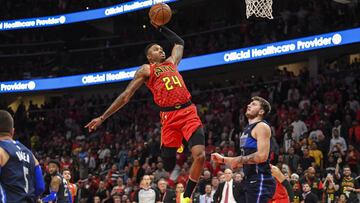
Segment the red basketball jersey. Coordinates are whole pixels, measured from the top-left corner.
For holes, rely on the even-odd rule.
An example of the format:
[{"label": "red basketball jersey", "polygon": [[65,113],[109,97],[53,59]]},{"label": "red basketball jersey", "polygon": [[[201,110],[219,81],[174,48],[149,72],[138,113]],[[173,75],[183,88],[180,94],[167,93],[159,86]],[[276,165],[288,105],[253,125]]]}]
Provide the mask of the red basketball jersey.
[{"label": "red basketball jersey", "polygon": [[182,77],[178,71],[177,66],[170,62],[166,61],[160,64],[150,64],[150,76],[148,81],[146,84],[152,93],[156,104],[161,107],[169,107],[174,106],[188,102],[192,98],[184,82]]},{"label": "red basketball jersey", "polygon": [[271,201],[269,202],[274,203],[287,203],[289,202],[289,198],[286,188],[276,179],[275,178],[276,182],[276,190],[274,195]]}]

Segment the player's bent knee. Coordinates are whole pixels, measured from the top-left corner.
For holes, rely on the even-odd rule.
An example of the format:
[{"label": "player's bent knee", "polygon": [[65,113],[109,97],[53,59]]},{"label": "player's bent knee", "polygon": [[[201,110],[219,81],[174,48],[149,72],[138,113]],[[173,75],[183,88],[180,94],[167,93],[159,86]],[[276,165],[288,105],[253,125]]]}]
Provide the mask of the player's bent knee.
[{"label": "player's bent knee", "polygon": [[202,163],[206,162],[205,161],[205,151],[201,151],[203,150],[200,151],[193,154],[194,161]]}]

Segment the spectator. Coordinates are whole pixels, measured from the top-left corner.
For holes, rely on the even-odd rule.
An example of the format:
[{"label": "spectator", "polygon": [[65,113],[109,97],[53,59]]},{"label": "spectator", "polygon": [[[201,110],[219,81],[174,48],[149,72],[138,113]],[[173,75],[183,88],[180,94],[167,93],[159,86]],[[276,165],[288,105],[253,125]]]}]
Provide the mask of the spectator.
[{"label": "spectator", "polygon": [[205,194],[201,195],[200,195],[199,199],[199,203],[211,203],[213,202],[213,198],[211,192],[212,194],[212,188],[211,184],[206,184],[205,189]]},{"label": "spectator", "polygon": [[211,174],[209,170],[205,170],[203,173],[203,177],[200,180],[198,184],[198,188],[201,195],[205,194],[205,187],[207,184],[211,184]]},{"label": "spectator", "polygon": [[111,195],[113,198],[117,197],[121,198],[122,196],[123,194],[124,196],[125,190],[125,185],[123,183],[123,179],[120,177],[118,177],[117,181],[117,185],[114,187],[113,188],[111,191]]},{"label": "spectator", "polygon": [[241,183],[243,179],[243,174],[239,173],[235,173],[234,181],[237,182]]},{"label": "spectator", "polygon": [[110,182],[108,183],[112,186],[114,186],[115,182],[117,181],[121,174],[120,173],[118,170],[116,163],[115,165],[114,163],[108,173],[107,177],[109,177]]},{"label": "spectator", "polygon": [[331,140],[330,141],[330,145],[329,150],[330,148],[329,154],[332,153],[340,153],[342,157],[345,154],[347,150],[347,146],[344,138],[340,137],[339,131],[337,129],[333,129],[333,136]]},{"label": "spectator", "polygon": [[288,154],[284,156],[284,163],[288,165],[290,167],[291,171],[296,171],[297,168],[299,164],[300,160],[300,159],[299,155],[295,154],[295,151],[293,147],[290,147],[288,151]]},{"label": "spectator", "polygon": [[360,128],[359,121],[355,121],[357,120],[353,121],[352,126],[349,130],[349,143],[354,145],[355,146],[359,146],[360,144]]},{"label": "spectator", "polygon": [[156,189],[151,188],[151,180],[149,175],[144,175],[141,181],[140,188],[135,194],[134,198],[133,203],[160,203],[161,201],[159,193]]},{"label": "spectator", "polygon": [[343,173],[341,176],[338,169],[339,168],[338,166],[335,175],[340,181],[340,193],[346,194],[345,195],[347,199],[347,203],[354,203],[359,201],[357,195],[357,193],[360,193],[358,182],[355,178],[351,177],[351,170],[349,166],[344,166],[343,169]]},{"label": "spectator", "polygon": [[360,154],[358,150],[356,149],[355,149],[353,145],[349,145],[349,149],[346,156],[346,161],[348,164],[351,170],[352,171],[357,174],[358,174],[358,164],[360,160]]},{"label": "spectator", "polygon": [[163,162],[158,162],[157,165],[157,169],[154,173],[154,182],[156,182],[162,178],[168,178],[169,175],[168,174],[163,167]]},{"label": "spectator", "polygon": [[339,186],[335,181],[333,175],[329,173],[326,177],[326,178],[323,185],[324,185],[324,190],[325,194],[323,199],[325,203],[335,203],[338,198],[337,191],[339,190]]},{"label": "spectator", "polygon": [[323,167],[323,155],[321,151],[317,148],[317,144],[314,142],[313,142],[310,147],[309,154],[309,156],[313,157],[315,161],[317,167],[319,167],[322,171]]},{"label": "spectator", "polygon": [[[322,182],[314,175],[316,175],[316,171],[314,167],[309,167],[307,170],[306,174],[304,176],[300,181],[302,185],[303,189],[304,190],[304,183],[305,184],[309,184],[307,185],[311,188],[311,192],[315,194],[315,196],[316,194],[318,199],[321,199],[322,196],[323,186]],[[305,191],[305,193],[309,191]]]},{"label": "spectator", "polygon": [[211,196],[213,197],[214,194],[218,188],[219,184],[220,183],[218,178],[215,176],[212,178],[211,184],[212,188],[212,191]]},{"label": "spectator", "polygon": [[165,179],[163,179],[163,178],[159,180],[157,186],[159,191],[160,199],[162,203],[176,203],[176,196],[175,191],[167,187],[167,183]]},{"label": "spectator", "polygon": [[180,197],[181,195],[184,191],[184,184],[182,183],[177,183],[176,186],[176,191],[175,189],[176,195],[176,202],[180,202]]},{"label": "spectator", "polygon": [[139,166],[139,160],[134,160],[134,165],[130,168],[129,173],[129,177],[136,181],[138,183],[139,183],[142,176],[143,176],[145,172],[143,168]]},{"label": "spectator", "polygon": [[214,202],[219,203],[235,202],[239,203],[245,201],[245,193],[243,190],[241,183],[238,183],[233,180],[233,173],[231,169],[225,169],[225,182],[221,183],[220,184],[218,188],[213,197]]},{"label": "spectator", "polygon": [[309,155],[309,151],[306,147],[304,150],[303,148],[303,156],[304,157],[300,158],[300,162],[299,165],[300,165],[302,169],[307,169],[311,166],[312,166],[313,163],[315,163],[315,159]]},{"label": "spectator", "polygon": [[296,116],[296,118],[291,124],[293,127],[293,138],[295,141],[299,141],[301,136],[308,131],[306,124],[301,120],[300,120],[299,116]]},{"label": "spectator", "polygon": [[94,198],[94,203],[101,203],[101,200],[99,196],[94,196],[93,200]]},{"label": "spectator", "polygon": [[110,193],[108,189],[107,189],[105,184],[104,181],[100,181],[98,190],[96,191],[95,196],[96,198],[96,196],[100,198],[100,202],[103,203],[109,203],[110,201]]},{"label": "spectator", "polygon": [[302,198],[301,198],[304,202],[305,203],[316,203],[318,202],[318,198],[316,194],[313,193],[311,188],[308,183],[304,183],[302,186],[303,191]]}]

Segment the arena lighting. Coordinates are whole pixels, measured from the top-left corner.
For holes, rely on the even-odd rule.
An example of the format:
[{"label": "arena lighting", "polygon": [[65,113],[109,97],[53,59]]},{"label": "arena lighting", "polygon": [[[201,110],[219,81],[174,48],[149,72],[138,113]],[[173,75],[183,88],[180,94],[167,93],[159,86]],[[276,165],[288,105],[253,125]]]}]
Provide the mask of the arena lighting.
[{"label": "arena lighting", "polygon": [[123,3],[108,7],[84,11],[65,14],[32,18],[20,19],[4,21],[0,21],[0,31],[35,28],[55,26],[74,23],[93,20],[106,18],[146,8],[150,7],[155,4],[163,2],[168,3],[178,1],[176,0],[136,0],[125,3]]},{"label": "arena lighting", "polygon": [[[327,48],[360,42],[360,28],[359,28],[335,32],[312,36],[290,40],[266,44],[244,48],[210,54],[187,58],[184,58],[179,65],[179,71],[185,71],[198,69],[233,63],[260,59],[302,52]],[[23,80],[16,81],[0,82],[0,93],[22,92],[33,91],[58,89],[84,86],[111,83],[126,81],[132,79],[138,67],[132,67],[130,68],[122,69],[111,71],[85,74],[45,79]]]}]

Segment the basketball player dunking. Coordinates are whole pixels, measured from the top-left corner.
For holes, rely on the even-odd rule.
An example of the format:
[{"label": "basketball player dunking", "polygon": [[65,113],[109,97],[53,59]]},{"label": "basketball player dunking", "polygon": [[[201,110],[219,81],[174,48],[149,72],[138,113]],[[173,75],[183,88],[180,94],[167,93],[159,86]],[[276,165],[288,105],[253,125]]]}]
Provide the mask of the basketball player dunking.
[{"label": "basketball player dunking", "polygon": [[130,99],[137,89],[145,83],[152,93],[155,103],[160,107],[160,117],[162,126],[161,131],[161,148],[163,160],[165,164],[165,169],[170,172],[174,169],[176,162],[176,151],[181,146],[183,137],[188,143],[194,160],[190,169],[190,176],[183,195],[181,199],[181,203],[185,203],[189,202],[194,189],[200,177],[205,158],[205,139],[201,121],[197,113],[196,107],[191,101],[191,96],[177,68],[183,55],[184,45],[184,40],[165,26],[160,26],[158,29],[164,36],[174,44],[170,57],[166,58],[165,53],[160,45],[156,44],[150,44],[145,48],[145,53],[149,63],[141,66],[136,72],[134,78],[125,89],[102,115],[94,119],[85,126],[90,132],[96,129],[100,125],[109,117],[128,103]]},{"label": "basketball player dunking", "polygon": [[246,116],[248,119],[248,126],[245,127],[240,140],[240,144],[242,155],[237,157],[225,157],[217,153],[212,154],[212,158],[215,162],[227,164],[234,168],[239,166],[243,166],[245,176],[244,180],[246,189],[246,202],[253,203],[268,203],[274,195],[276,183],[272,175],[269,160],[270,148],[271,130],[269,124],[262,119],[270,112],[271,107],[268,101],[260,97],[253,97],[247,107]]}]

